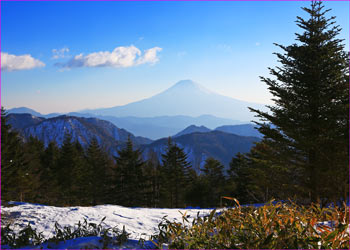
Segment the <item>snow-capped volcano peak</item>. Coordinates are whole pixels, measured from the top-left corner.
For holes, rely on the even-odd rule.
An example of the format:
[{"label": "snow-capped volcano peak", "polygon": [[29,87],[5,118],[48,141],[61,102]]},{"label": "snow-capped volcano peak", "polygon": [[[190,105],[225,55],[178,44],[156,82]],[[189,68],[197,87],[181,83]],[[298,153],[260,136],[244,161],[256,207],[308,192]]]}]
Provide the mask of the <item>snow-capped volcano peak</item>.
[{"label": "snow-capped volcano peak", "polygon": [[178,82],[168,89],[167,88],[166,92],[171,91],[196,91],[203,92],[208,94],[213,92],[207,89],[201,85],[193,81],[188,79],[189,80],[182,80]]},{"label": "snow-capped volcano peak", "polygon": [[174,87],[196,87],[200,84],[198,84],[191,80],[187,79],[188,80],[181,80],[177,82],[177,83],[172,86]]}]

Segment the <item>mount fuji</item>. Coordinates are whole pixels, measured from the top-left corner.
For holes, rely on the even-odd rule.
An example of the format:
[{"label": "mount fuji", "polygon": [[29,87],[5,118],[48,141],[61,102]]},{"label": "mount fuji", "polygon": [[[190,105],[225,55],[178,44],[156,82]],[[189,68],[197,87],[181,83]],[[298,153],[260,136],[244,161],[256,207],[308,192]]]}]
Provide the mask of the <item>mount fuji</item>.
[{"label": "mount fuji", "polygon": [[219,117],[228,118],[243,121],[250,121],[254,118],[254,114],[249,111],[248,107],[251,107],[262,110],[266,110],[265,106],[261,104],[246,102],[221,95],[207,89],[199,84],[189,80],[182,80],[166,90],[149,98],[134,102],[121,106],[116,106],[114,107],[80,111],[96,115],[113,116],[121,117],[126,116],[148,117],[161,116],[167,115],[168,116],[184,115],[191,116],[212,115]]}]

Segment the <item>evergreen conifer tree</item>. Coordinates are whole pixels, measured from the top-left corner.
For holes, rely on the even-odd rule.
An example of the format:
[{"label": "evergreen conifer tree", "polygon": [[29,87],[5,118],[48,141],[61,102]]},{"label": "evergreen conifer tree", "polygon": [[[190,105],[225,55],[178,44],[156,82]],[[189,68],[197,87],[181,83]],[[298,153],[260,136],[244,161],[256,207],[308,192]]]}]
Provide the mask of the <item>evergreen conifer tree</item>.
[{"label": "evergreen conifer tree", "polygon": [[[230,163],[229,168],[227,172],[228,176],[228,184],[231,189],[231,191],[230,195],[236,197],[240,202],[244,203],[248,203],[251,201],[252,197],[250,197],[249,193],[248,186],[251,180],[250,177],[250,167],[247,159],[246,156],[240,153],[236,153],[238,154],[234,157],[233,157]],[[256,199],[255,202],[257,201]]]},{"label": "evergreen conifer tree", "polygon": [[150,151],[148,155],[148,159],[145,163],[143,177],[144,175],[144,193],[147,206],[152,207],[158,207],[160,206],[162,189],[162,168],[158,159],[157,155],[152,151]]},{"label": "evergreen conifer tree", "polygon": [[108,155],[102,150],[96,138],[93,138],[90,143],[88,147],[86,152],[86,156],[87,166],[85,170],[87,173],[87,177],[85,181],[89,184],[85,191],[91,199],[91,203],[94,204],[102,203],[103,201],[107,200],[108,190],[110,181],[108,177],[111,163],[110,163]]},{"label": "evergreen conifer tree", "polygon": [[116,202],[121,205],[128,206],[139,206],[145,203],[143,194],[144,186],[143,169],[144,163],[141,156],[141,150],[133,150],[133,144],[129,135],[126,145],[126,147],[118,151],[118,157],[115,157],[116,163],[116,175],[116,185],[117,189],[116,198],[117,196]]},{"label": "evergreen conifer tree", "polygon": [[189,180],[189,170],[191,167],[190,163],[187,160],[187,156],[184,152],[183,149],[179,148],[176,144],[172,143],[171,138],[169,137],[167,150],[165,154],[162,154],[162,160],[165,176],[165,183],[166,187],[169,197],[169,203],[170,207],[179,207],[184,205],[184,199],[186,186],[188,186]]},{"label": "evergreen conifer tree", "polygon": [[40,188],[41,187],[40,178],[40,174],[43,168],[42,162],[42,158],[44,153],[44,146],[43,142],[36,138],[30,136],[26,143],[24,145],[24,157],[27,163],[28,163],[26,169],[23,182],[27,184],[25,185],[26,195],[26,201],[31,202],[37,202],[41,200],[43,194]]},{"label": "evergreen conifer tree", "polygon": [[56,177],[58,169],[58,162],[60,150],[57,145],[55,141],[51,141],[48,145],[43,154],[42,161],[42,170],[40,174],[40,185],[41,185],[40,189],[43,196],[44,202],[46,204],[57,204],[59,197],[60,193],[58,182]]},{"label": "evergreen conifer tree", "polygon": [[73,144],[73,155],[71,159],[72,161],[73,167],[70,173],[71,177],[70,190],[71,197],[71,202],[75,204],[86,205],[91,205],[91,195],[88,191],[91,185],[90,181],[91,172],[87,165],[84,148],[77,139]]},{"label": "evergreen conifer tree", "polygon": [[23,193],[26,186],[26,171],[27,163],[24,158],[24,153],[23,144],[17,132],[13,131],[10,126],[7,122],[5,109],[2,106],[1,111],[1,194],[3,200],[23,200]]},{"label": "evergreen conifer tree", "polygon": [[220,202],[220,197],[224,194],[225,178],[224,173],[223,175],[224,166],[217,160],[211,157],[207,158],[209,159],[206,159],[205,163],[202,169],[200,169],[204,174],[204,176],[208,183],[209,187],[209,191],[206,195],[208,200],[209,206],[218,206]]},{"label": "evergreen conifer tree", "polygon": [[[258,129],[265,137],[264,142],[269,148],[269,154],[265,156],[274,164],[302,174],[300,186],[310,201],[314,202],[321,198],[326,198],[334,200],[348,197],[349,186],[348,177],[348,164],[349,152],[348,148],[349,110],[349,54],[345,51],[341,40],[337,38],[341,29],[334,22],[335,17],[327,18],[323,3],[319,1],[313,1],[310,8],[303,8],[311,17],[307,20],[297,16],[297,25],[304,31],[300,34],[296,34],[297,43],[287,46],[278,45],[285,53],[276,53],[281,66],[269,70],[273,78],[261,78],[267,85],[274,98],[275,106],[269,106],[270,112],[265,112],[253,109],[261,121],[256,123],[262,126]],[[324,183],[333,183],[336,185],[328,186]]]},{"label": "evergreen conifer tree", "polygon": [[75,167],[76,151],[76,147],[72,141],[72,137],[70,133],[65,133],[64,138],[60,152],[60,156],[58,160],[58,166],[57,170],[56,177],[59,187],[61,195],[60,201],[64,204],[72,204],[74,199],[74,195],[72,191],[73,177],[73,171]]}]

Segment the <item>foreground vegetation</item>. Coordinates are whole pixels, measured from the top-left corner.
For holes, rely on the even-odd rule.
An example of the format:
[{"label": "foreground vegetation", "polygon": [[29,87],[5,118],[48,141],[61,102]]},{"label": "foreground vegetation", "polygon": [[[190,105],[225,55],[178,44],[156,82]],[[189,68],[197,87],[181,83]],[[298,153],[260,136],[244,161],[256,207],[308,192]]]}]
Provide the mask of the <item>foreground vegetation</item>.
[{"label": "foreground vegetation", "polygon": [[[150,237],[151,244],[147,244],[148,247],[153,246],[158,248],[185,249],[349,249],[349,208],[345,203],[340,207],[322,207],[316,204],[309,206],[300,206],[291,202],[283,203],[271,202],[261,207],[246,206],[242,207],[236,199],[227,197],[235,203],[235,207],[218,212],[214,209],[209,215],[191,219],[184,213],[182,222],[176,221],[170,221],[165,218],[158,226],[159,233]],[[32,246],[36,246],[48,248],[56,248],[60,243],[73,239],[95,236],[99,238],[99,244],[93,246],[104,249],[111,247],[120,247],[128,241],[129,234],[124,229],[120,231],[117,227],[109,228],[101,226],[105,218],[99,224],[84,222],[80,222],[73,226],[62,227],[56,222],[53,235],[49,240],[44,238],[42,232],[38,232],[29,225],[16,232],[11,224],[2,225],[1,232],[1,242],[2,248],[18,248]],[[147,239],[139,238],[139,247],[143,247]]]},{"label": "foreground vegetation", "polygon": [[250,207],[241,207],[236,199],[237,204],[235,208],[226,210],[222,214],[217,215],[215,210],[207,217],[198,217],[192,221],[188,221],[185,213],[183,217],[183,223],[175,222],[171,222],[165,219],[159,226],[160,233],[153,238],[158,241],[157,245],[160,249],[163,243],[168,243],[170,249],[349,249],[349,207],[344,204],[340,207],[322,208],[318,205],[313,205],[306,207],[293,204],[271,203],[260,208]]},{"label": "foreground vegetation", "polygon": [[6,226],[2,226],[1,231],[1,242],[2,248],[19,248],[27,246],[39,246],[47,242],[47,248],[55,248],[60,242],[64,242],[68,240],[84,237],[88,237],[95,236],[100,237],[101,249],[106,249],[110,245],[120,246],[128,240],[128,234],[123,227],[122,231],[117,228],[118,227],[108,228],[103,227],[102,224],[105,219],[104,217],[99,224],[90,223],[85,219],[83,223],[79,222],[75,225],[62,227],[56,222],[54,230],[54,236],[48,239],[45,239],[42,233],[32,228],[29,224],[18,232],[14,232],[12,224],[7,224]]}]

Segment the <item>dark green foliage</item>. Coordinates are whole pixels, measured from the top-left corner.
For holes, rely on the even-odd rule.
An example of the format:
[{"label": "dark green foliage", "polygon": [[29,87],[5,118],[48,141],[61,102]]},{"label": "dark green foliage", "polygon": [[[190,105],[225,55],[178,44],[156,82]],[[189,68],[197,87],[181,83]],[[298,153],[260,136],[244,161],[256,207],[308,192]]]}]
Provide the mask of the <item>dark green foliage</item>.
[{"label": "dark green foliage", "polygon": [[268,153],[264,150],[257,149],[262,157],[270,161],[274,166],[283,167],[285,172],[293,172],[299,174],[301,178],[299,183],[291,183],[293,177],[280,185],[294,186],[294,192],[298,197],[314,201],[323,198],[334,200],[348,197],[349,185],[348,179],[349,173],[348,163],[349,155],[348,141],[349,117],[349,54],[344,51],[343,41],[337,38],[340,31],[339,26],[335,26],[334,17],[327,19],[322,1],[313,1],[310,8],[303,8],[311,17],[307,20],[297,17],[297,25],[304,31],[296,36],[296,43],[289,46],[277,45],[285,53],[276,53],[281,66],[269,70],[273,78],[261,78],[267,85],[274,98],[275,106],[269,106],[270,112],[264,112],[252,109],[261,120],[259,131],[265,136],[263,142],[268,148]]},{"label": "dark green foliage", "polygon": [[41,203],[57,204],[59,199],[59,185],[58,181],[56,177],[56,173],[58,172],[58,161],[60,157],[60,150],[55,142],[50,142],[44,152],[42,158],[42,167],[40,175],[40,194],[43,199],[38,201]]},{"label": "dark green foliage", "polygon": [[84,180],[88,185],[85,191],[86,196],[91,197],[90,204],[100,204],[104,201],[108,199],[108,192],[109,185],[111,181],[109,176],[111,175],[111,167],[112,163],[109,158],[106,152],[101,149],[96,138],[94,138],[90,143],[87,149],[86,154],[86,162],[87,164],[84,170],[86,173],[86,179]]},{"label": "dark green foliage", "polygon": [[220,197],[224,195],[225,194],[224,189],[226,182],[223,170],[224,170],[224,166],[217,160],[213,158],[210,158],[206,159],[204,167],[200,170],[203,172],[203,176],[202,181],[208,186],[208,190],[205,196],[207,200],[207,206],[212,207],[214,207],[219,206],[220,202]]},{"label": "dark green foliage", "polygon": [[168,200],[166,204],[172,208],[175,207],[180,207],[184,205],[184,197],[186,188],[189,183],[189,169],[191,168],[190,164],[187,160],[187,156],[182,149],[177,146],[177,145],[172,143],[171,139],[169,136],[167,151],[162,156],[163,169],[165,176],[166,194]]},{"label": "dark green foliage", "polygon": [[267,202],[274,198],[280,200],[291,198],[295,198],[295,193],[302,193],[303,190],[300,189],[302,177],[303,173],[297,168],[292,167],[288,168],[282,167],[284,165],[277,164],[269,159],[266,155],[271,155],[273,152],[267,144],[263,143],[257,143],[255,147],[247,155],[247,162],[248,168],[247,172],[249,173],[248,180],[246,188],[249,195],[253,202]]},{"label": "dark green foliage", "polygon": [[60,192],[67,204],[72,204],[73,194],[71,188],[73,181],[73,176],[72,174],[75,167],[76,152],[76,148],[72,142],[72,138],[70,134],[66,133],[64,137],[64,140],[62,145],[61,150],[60,156],[58,160],[58,166],[56,176],[57,181],[60,188]]},{"label": "dark green foliage", "polygon": [[[190,170],[190,178],[191,180],[189,184],[186,189],[185,199],[186,201],[186,205],[195,207],[198,206],[204,208],[208,207],[209,205],[213,203],[213,201],[209,199],[209,194],[211,194],[211,188],[216,188],[217,184],[217,182],[214,187],[210,186],[208,179],[203,175],[197,175],[197,174],[194,170]],[[220,197],[215,197],[215,199],[220,199]]]},{"label": "dark green foliage", "polygon": [[125,149],[118,150],[118,157],[115,157],[116,163],[115,173],[116,181],[115,180],[116,188],[116,201],[115,199],[116,204],[127,206],[136,206],[144,203],[144,186],[143,169],[144,163],[142,159],[140,150],[134,150],[132,142],[129,136]]},{"label": "dark green foliage", "polygon": [[163,178],[162,173],[163,173],[161,164],[159,162],[155,153],[154,152],[150,152],[148,158],[148,159],[143,168],[144,174],[143,172],[144,180],[144,194],[145,200],[147,207],[159,207],[161,203],[162,185]]},{"label": "dark green foliage", "polygon": [[23,144],[19,136],[16,132],[11,130],[11,126],[7,124],[6,114],[5,110],[1,107],[1,175],[2,179],[1,184],[1,188],[2,200],[23,200],[25,195],[28,178],[26,177],[27,163],[24,158],[24,153]]},{"label": "dark green foliage", "polygon": [[[245,204],[267,202],[273,198],[280,199],[284,199],[287,197],[293,197],[296,184],[299,183],[300,175],[296,172],[291,171],[291,169],[282,168],[278,165],[274,164],[265,157],[269,152],[269,149],[267,145],[263,143],[257,143],[250,153],[246,154],[237,154],[236,157],[232,158],[228,172],[228,190],[231,190],[230,195],[239,199]],[[262,157],[261,152],[267,153]],[[290,185],[283,184],[285,183],[290,183]]]},{"label": "dark green foliage", "polygon": [[70,189],[69,188],[70,193],[68,197],[70,196],[70,199],[73,204],[78,204],[85,205],[92,204],[88,202],[91,195],[86,192],[92,188],[96,188],[91,186],[90,176],[93,174],[87,166],[87,163],[85,157],[84,150],[77,140],[73,145],[73,150],[72,167],[70,175],[71,176]]},{"label": "dark green foliage", "polygon": [[228,176],[228,187],[231,191],[230,195],[238,198],[244,203],[248,203],[254,199],[249,193],[250,192],[249,188],[249,184],[251,180],[251,169],[247,159],[245,155],[238,153],[235,158],[234,156],[230,163],[230,167],[228,171],[227,170]]},{"label": "dark green foliage", "polygon": [[40,185],[40,173],[43,168],[42,163],[42,159],[44,152],[44,146],[42,142],[36,138],[30,137],[24,145],[24,157],[27,163],[23,180],[22,185],[27,194],[23,199],[27,201],[33,201],[38,199],[41,194],[39,189]]}]

